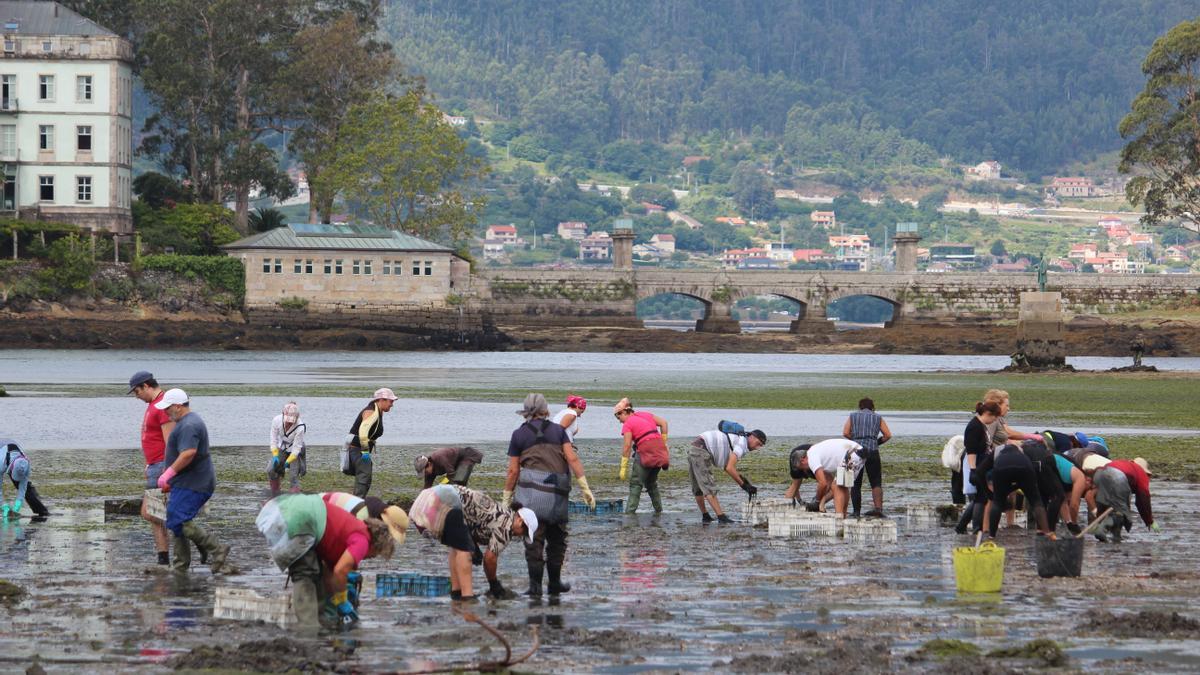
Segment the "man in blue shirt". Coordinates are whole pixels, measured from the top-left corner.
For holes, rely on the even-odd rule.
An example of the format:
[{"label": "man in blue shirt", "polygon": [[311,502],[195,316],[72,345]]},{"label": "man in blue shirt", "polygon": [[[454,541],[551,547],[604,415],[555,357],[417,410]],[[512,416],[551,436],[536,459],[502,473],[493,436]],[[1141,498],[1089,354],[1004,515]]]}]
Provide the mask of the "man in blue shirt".
[{"label": "man in blue shirt", "polygon": [[183,573],[189,570],[191,559],[190,543],[195,543],[197,547],[208,559],[212,573],[233,573],[233,568],[226,562],[230,547],[219,543],[215,537],[193,521],[215,490],[215,474],[209,451],[209,439],[207,429],[199,415],[191,411],[187,394],[181,389],[170,389],[154,406],[165,411],[175,426],[168,438],[164,461],[167,466],[158,480],[158,486],[169,495],[165,525],[174,535],[174,559],[172,565],[174,571]]}]

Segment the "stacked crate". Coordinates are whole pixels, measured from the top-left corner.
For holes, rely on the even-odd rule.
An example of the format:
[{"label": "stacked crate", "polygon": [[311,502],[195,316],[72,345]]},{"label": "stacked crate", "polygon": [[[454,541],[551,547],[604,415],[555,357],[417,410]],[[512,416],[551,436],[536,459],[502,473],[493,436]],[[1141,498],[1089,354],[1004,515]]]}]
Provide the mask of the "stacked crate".
[{"label": "stacked crate", "polygon": [[582,502],[571,501],[568,505],[570,514],[619,514],[624,512],[624,499],[617,499],[613,500],[597,500],[593,511],[586,503]]},{"label": "stacked crate", "polygon": [[247,621],[258,621],[274,624],[284,628],[291,626],[296,620],[292,607],[290,593],[272,597],[266,597],[251,589],[231,587],[218,587],[215,592],[214,618]]},{"label": "stacked crate", "polygon": [[910,528],[934,528],[940,525],[941,516],[937,506],[926,504],[906,506],[907,524]]},{"label": "stacked crate", "polygon": [[400,596],[439,597],[449,595],[451,588],[450,578],[445,576],[427,575],[412,573],[392,574],[378,573],[375,578],[375,593],[377,598]]},{"label": "stacked crate", "polygon": [[161,489],[156,488],[144,490],[143,503],[146,507],[147,513],[152,517],[165,521],[166,519],[166,497]]},{"label": "stacked crate", "polygon": [[773,537],[796,538],[835,538],[841,535],[844,518],[840,518],[833,514],[813,513],[798,510],[794,513],[774,513],[768,520],[768,534]]},{"label": "stacked crate", "polygon": [[898,526],[894,520],[878,518],[847,520],[844,525],[844,536],[846,541],[852,543],[879,544],[897,543]]},{"label": "stacked crate", "polygon": [[770,518],[774,515],[784,516],[802,511],[804,506],[797,506],[791,499],[754,499],[745,503],[742,510],[742,520],[750,525],[755,527],[767,525]]}]

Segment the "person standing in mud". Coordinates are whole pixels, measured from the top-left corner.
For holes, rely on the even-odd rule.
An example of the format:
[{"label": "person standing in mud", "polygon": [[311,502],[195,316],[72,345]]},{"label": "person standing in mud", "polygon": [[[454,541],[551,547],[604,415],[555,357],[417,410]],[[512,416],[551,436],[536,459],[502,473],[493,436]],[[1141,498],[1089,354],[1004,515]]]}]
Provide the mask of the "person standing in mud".
[{"label": "person standing in mud", "polygon": [[319,622],[334,623],[333,613],[340,628],[349,629],[358,623],[358,589],[353,576],[363,560],[376,557],[391,559],[395,546],[403,543],[408,522],[407,514],[395,506],[392,519],[387,521],[368,517],[363,521],[319,495],[287,494],[269,500],[256,517],[256,526],[267,540],[272,558],[280,569],[287,571],[292,584],[292,607],[302,627],[312,630]]},{"label": "person standing in mud", "polygon": [[298,405],[294,402],[288,402],[283,408],[281,414],[272,419],[270,437],[272,457],[268,464],[268,476],[272,498],[279,495],[281,485],[281,479],[286,475],[290,476],[290,492],[300,492],[300,478],[306,474],[306,446],[304,438],[306,426],[300,419]]},{"label": "person standing in mud", "polygon": [[345,474],[355,477],[353,494],[360,497],[366,497],[371,486],[373,473],[372,453],[375,448],[377,440],[384,432],[383,415],[391,410],[397,397],[391,389],[386,387],[376,390],[370,403],[359,412],[349,432],[347,453],[347,460],[342,469]]},{"label": "person standing in mud", "polygon": [[[635,411],[627,398],[623,398],[614,408],[615,417],[622,425],[623,446],[619,472],[619,480],[629,479],[629,493],[625,513],[635,513],[639,504],[641,493],[643,489],[649,494],[655,513],[661,513],[663,509],[658,484],[659,473],[669,465],[669,449],[667,443],[669,428],[666,420],[647,411]],[[631,459],[634,467],[632,476],[629,471]]]},{"label": "person standing in mud", "polygon": [[535,514],[539,525],[525,549],[530,585],[527,594],[536,597],[542,594],[543,572],[548,573],[547,591],[552,595],[570,592],[571,585],[562,581],[561,574],[567,548],[568,499],[571,487],[570,476],[574,472],[587,507],[595,509],[595,499],[591,491],[581,462],[565,430],[549,420],[548,404],[542,394],[532,393],[525,398],[522,410],[517,412],[526,420],[512,433],[508,450],[509,461],[502,503],[506,509],[515,498]]},{"label": "person standing in mud", "polygon": [[164,460],[167,466],[156,482],[159,488],[171,494],[167,504],[166,528],[174,534],[174,556],[172,567],[175,572],[186,573],[191,565],[191,544],[195,544],[208,561],[210,569],[214,574],[233,573],[233,568],[226,562],[231,547],[219,543],[216,537],[193,520],[212,496],[216,487],[215,473],[209,450],[209,437],[205,423],[197,413],[191,411],[189,398],[183,390],[177,388],[166,391],[154,406],[165,412],[175,425],[167,441]]},{"label": "person standing in mud", "polygon": [[851,492],[851,499],[854,517],[860,517],[862,502],[862,482],[865,474],[870,483],[874,508],[865,514],[869,517],[883,517],[883,496],[881,462],[878,447],[891,439],[892,435],[884,419],[876,412],[873,400],[869,398],[863,398],[859,402],[857,411],[851,414],[844,424],[843,437],[856,443],[862,447],[861,453],[865,460],[864,470],[858,474]]},{"label": "person standing in mud", "polygon": [[[158,480],[165,468],[164,456],[167,439],[174,428],[174,424],[163,411],[153,405],[162,399],[164,392],[152,374],[147,371],[139,371],[130,378],[128,392],[147,404],[141,427],[141,446],[145,463],[144,475],[146,489],[157,489]],[[151,525],[157,556],[157,563],[161,565],[169,565],[168,545],[169,541],[167,530],[163,522],[157,518],[150,515],[148,503],[144,499],[140,515]]]},{"label": "person standing in mud", "polygon": [[689,474],[693,495],[702,516],[702,523],[710,523],[715,520],[708,512],[705,502],[711,505],[716,515],[716,521],[726,525],[733,522],[724,512],[717,497],[717,488],[713,473],[715,467],[720,467],[751,497],[757,494],[757,489],[748,479],[737,471],[736,464],[744,455],[765,445],[767,439],[764,432],[756,429],[744,435],[728,433],[715,429],[703,433],[693,440],[688,455]]},{"label": "person standing in mud", "polygon": [[466,486],[473,471],[474,466],[482,462],[483,456],[480,451],[470,446],[441,448],[427,455],[420,455],[414,461],[414,467],[417,475],[423,477],[425,490],[432,487],[437,476],[445,476],[442,482]]},{"label": "person standing in mud", "polygon": [[979,401],[976,406],[976,413],[968,423],[964,431],[963,473],[965,478],[964,491],[972,500],[963,513],[955,528],[957,533],[965,534],[969,524],[976,533],[982,530],[985,511],[990,495],[986,473],[976,469],[992,454],[992,444],[989,429],[1001,415],[1001,406],[997,403]]},{"label": "person standing in mud", "polygon": [[[1016,445],[1008,444],[997,450],[976,466],[976,473],[992,473],[992,484],[991,507],[988,512],[988,534],[991,539],[996,536],[1004,505],[1010,493],[1019,488],[1024,494],[1026,499],[1030,502],[1039,533],[1054,538],[1054,532],[1049,525],[1046,506],[1043,504],[1039,487],[1039,473],[1031,459]],[[1056,502],[1053,508],[1059,508],[1061,502]],[[1045,450],[1047,458],[1050,451]]]}]

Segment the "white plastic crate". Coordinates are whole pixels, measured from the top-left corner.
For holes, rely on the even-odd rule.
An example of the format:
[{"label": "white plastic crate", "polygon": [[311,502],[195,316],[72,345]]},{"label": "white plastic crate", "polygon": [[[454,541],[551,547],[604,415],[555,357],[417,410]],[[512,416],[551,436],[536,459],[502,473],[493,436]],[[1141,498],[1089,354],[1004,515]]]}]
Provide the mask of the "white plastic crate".
[{"label": "white plastic crate", "polygon": [[873,518],[874,519],[846,520],[844,527],[844,537],[847,542],[858,543],[896,543],[898,530],[895,520]]},{"label": "white plastic crate", "polygon": [[292,609],[290,593],[269,597],[264,596],[249,588],[219,587],[215,590],[214,618],[244,621],[259,621],[273,624],[286,628],[297,621]]},{"label": "white plastic crate", "polygon": [[144,490],[143,503],[146,505],[148,514],[153,517],[165,521],[166,517],[166,499],[161,489],[156,488]]},{"label": "white plastic crate", "polygon": [[809,513],[801,511],[793,514],[773,514],[768,521],[768,535],[774,537],[799,538],[835,538],[840,536],[844,519],[832,514]]},{"label": "white plastic crate", "polygon": [[744,503],[742,511],[742,520],[752,526],[766,525],[771,516],[777,514],[786,514],[804,510],[802,505],[797,507],[791,499],[757,499]]},{"label": "white plastic crate", "polygon": [[907,525],[911,527],[920,527],[924,528],[937,527],[940,525],[940,516],[937,506],[926,504],[906,506]]}]

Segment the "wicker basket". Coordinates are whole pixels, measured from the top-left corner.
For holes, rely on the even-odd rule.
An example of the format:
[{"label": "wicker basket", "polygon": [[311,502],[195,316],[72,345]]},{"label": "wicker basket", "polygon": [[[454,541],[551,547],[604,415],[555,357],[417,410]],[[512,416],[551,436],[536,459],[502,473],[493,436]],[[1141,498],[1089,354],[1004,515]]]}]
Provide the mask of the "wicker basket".
[{"label": "wicker basket", "polygon": [[258,621],[274,624],[284,628],[291,626],[297,620],[291,606],[291,593],[274,597],[266,597],[249,588],[229,587],[218,587],[215,592],[215,598],[213,614],[214,618],[244,621]]}]

